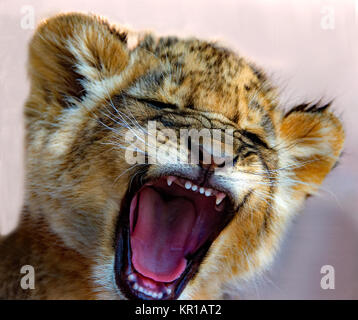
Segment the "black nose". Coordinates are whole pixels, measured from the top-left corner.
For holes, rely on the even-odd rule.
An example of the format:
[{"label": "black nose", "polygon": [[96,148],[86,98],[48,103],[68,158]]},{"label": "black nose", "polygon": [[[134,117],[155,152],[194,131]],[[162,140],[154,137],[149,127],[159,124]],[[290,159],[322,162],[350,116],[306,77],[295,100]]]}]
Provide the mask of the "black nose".
[{"label": "black nose", "polygon": [[222,168],[227,165],[233,165],[233,147],[219,140],[211,139],[211,141],[206,141],[206,143],[202,143],[205,141],[200,141],[193,139],[189,136],[188,143],[189,154],[191,164],[199,165],[203,169],[212,171],[217,168]]}]

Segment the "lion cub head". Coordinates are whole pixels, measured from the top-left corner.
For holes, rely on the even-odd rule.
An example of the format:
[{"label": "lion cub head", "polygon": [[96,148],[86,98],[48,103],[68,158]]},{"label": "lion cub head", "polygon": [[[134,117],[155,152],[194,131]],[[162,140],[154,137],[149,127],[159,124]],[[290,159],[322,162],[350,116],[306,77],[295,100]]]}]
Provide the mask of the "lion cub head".
[{"label": "lion cub head", "polygon": [[238,279],[245,279],[268,266],[289,221],[308,195],[313,194],[339,158],[344,138],[341,124],[326,106],[302,104],[286,112],[277,107],[277,94],[262,72],[238,55],[215,44],[195,39],[159,38],[148,35],[142,38],[134,48],[128,48],[126,35],[97,17],[75,14],[57,16],[42,23],[30,43],[29,64],[31,92],[26,105],[27,187],[26,202],[33,219],[43,219],[66,246],[79,252],[92,266],[91,279],[100,298],[174,299],[179,298],[220,298],[224,288],[233,284]]}]

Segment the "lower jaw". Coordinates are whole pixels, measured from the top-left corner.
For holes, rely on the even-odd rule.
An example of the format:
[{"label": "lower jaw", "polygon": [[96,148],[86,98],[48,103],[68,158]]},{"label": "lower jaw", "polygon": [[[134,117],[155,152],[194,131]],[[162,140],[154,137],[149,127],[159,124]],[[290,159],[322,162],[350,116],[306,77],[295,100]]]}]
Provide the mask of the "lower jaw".
[{"label": "lower jaw", "polygon": [[120,231],[120,235],[117,241],[114,272],[117,285],[121,291],[125,298],[133,300],[169,300],[178,299],[180,295],[190,280],[194,278],[200,264],[210,247],[210,243],[203,245],[196,253],[194,258],[188,260],[186,268],[179,278],[169,283],[164,283],[156,282],[155,285],[160,290],[156,290],[159,296],[153,297],[143,292],[140,292],[134,288],[134,281],[130,280],[130,275],[133,275],[142,279],[146,280],[144,276],[136,272],[131,260],[130,237],[128,228],[123,227]]},{"label": "lower jaw", "polygon": [[[141,185],[137,184],[138,188],[129,190],[128,191],[122,202],[121,211],[117,223],[115,245],[115,263],[114,268],[116,284],[120,291],[126,299],[143,300],[167,300],[178,299],[181,294],[187,285],[196,275],[199,269],[201,263],[208,252],[212,244],[217,237],[232,219],[234,215],[234,211],[232,205],[226,206],[225,219],[223,219],[218,227],[196,251],[191,255],[186,257],[187,264],[185,269],[179,277],[170,283],[157,282],[151,279],[147,279],[135,270],[132,262],[132,258],[130,232],[130,204],[136,192],[140,189]],[[152,296],[140,291],[136,290],[135,284],[131,279],[131,275],[138,277],[142,280],[148,280],[154,282],[154,287],[158,290],[155,292],[157,296]]]}]

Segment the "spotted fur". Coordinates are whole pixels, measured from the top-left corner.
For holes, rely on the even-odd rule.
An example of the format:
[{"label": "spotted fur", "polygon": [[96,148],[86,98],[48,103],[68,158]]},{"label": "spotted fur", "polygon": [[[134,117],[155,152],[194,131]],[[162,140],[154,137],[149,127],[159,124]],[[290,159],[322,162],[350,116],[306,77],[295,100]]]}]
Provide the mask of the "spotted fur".
[{"label": "spotted fur", "polygon": [[[204,299],[222,298],[226,288],[235,286],[238,281],[250,278],[268,267],[292,218],[304,202],[307,196],[315,193],[340,156],[344,139],[342,124],[329,110],[328,106],[302,104],[286,112],[280,108],[277,94],[262,71],[242,57],[214,43],[193,39],[181,39],[173,37],[157,38],[152,35],[143,36],[134,48],[128,48],[126,33],[97,17],[78,14],[67,14],[48,19],[39,26],[29,45],[29,73],[31,81],[31,90],[25,106],[26,134],[26,194],[20,223],[15,231],[0,242],[0,298],[65,299],[120,299],[124,297],[114,282],[114,244],[116,224],[121,213],[120,204],[132,180],[144,173],[146,178],[158,177],[173,171],[188,175],[188,168],[167,164],[132,167],[124,160],[121,136],[125,130],[141,129],[148,120],[157,120],[162,126],[178,129],[184,127],[234,129],[238,160],[228,174],[215,176],[214,184],[230,189],[237,209],[235,217],[214,242],[197,273],[182,293],[181,298]],[[36,290],[20,290],[20,267],[31,264],[36,270]],[[200,173],[195,167],[189,173],[194,176]]]}]

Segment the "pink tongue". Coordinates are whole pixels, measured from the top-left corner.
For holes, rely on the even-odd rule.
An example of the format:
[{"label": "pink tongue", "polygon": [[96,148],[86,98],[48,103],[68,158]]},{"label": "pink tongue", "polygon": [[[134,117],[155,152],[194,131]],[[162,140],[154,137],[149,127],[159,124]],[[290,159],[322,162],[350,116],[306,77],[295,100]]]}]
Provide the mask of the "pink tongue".
[{"label": "pink tongue", "polygon": [[[192,203],[186,199],[178,197],[172,200],[167,201],[162,198],[159,193],[149,187],[145,187],[133,201],[138,201],[137,210],[137,220],[133,231],[131,235],[132,261],[136,270],[144,276],[160,282],[171,282],[178,278],[186,268],[186,261],[185,257],[186,243],[194,225],[196,215],[194,207]],[[133,219],[134,213],[131,211],[131,227],[133,224]],[[136,206],[133,202],[131,207],[132,211]]]}]

